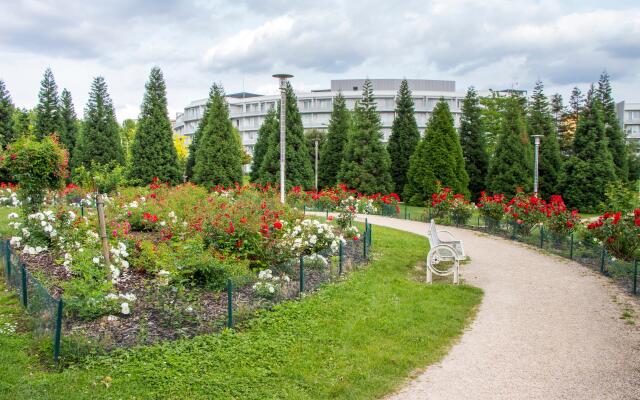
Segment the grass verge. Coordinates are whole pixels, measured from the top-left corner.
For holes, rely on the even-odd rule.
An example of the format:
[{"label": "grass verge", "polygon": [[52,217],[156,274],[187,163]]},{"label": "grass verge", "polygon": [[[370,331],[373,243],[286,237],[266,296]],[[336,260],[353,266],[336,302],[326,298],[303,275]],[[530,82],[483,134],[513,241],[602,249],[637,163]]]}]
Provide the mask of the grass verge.
[{"label": "grass verge", "polygon": [[[426,254],[427,242],[423,237],[387,228],[375,226],[374,260],[367,269],[354,273],[345,281],[327,286],[321,291],[300,301],[284,303],[250,321],[242,330],[125,351],[56,373],[36,368],[34,358],[27,356],[26,336],[0,335],[0,399],[97,399],[108,398],[147,399],[236,399],[322,399],[327,398],[364,399],[377,398],[397,388],[412,371],[437,361],[445,354],[470,320],[482,296],[482,290],[467,286],[425,285],[410,278],[415,265]],[[6,314],[4,307],[0,307],[2,315]]]}]

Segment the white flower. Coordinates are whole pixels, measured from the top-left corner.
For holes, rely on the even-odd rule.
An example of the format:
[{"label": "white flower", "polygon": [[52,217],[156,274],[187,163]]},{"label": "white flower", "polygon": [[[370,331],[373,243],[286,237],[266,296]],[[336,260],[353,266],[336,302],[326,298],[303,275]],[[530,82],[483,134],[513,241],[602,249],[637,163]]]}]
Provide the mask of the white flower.
[{"label": "white flower", "polygon": [[98,264],[100,263],[100,261],[99,257],[93,257],[92,259],[93,263]]},{"label": "white flower", "polygon": [[19,217],[17,213],[10,213],[8,216],[9,219],[15,219]]},{"label": "white flower", "polygon": [[162,227],[166,226],[166,222],[164,221],[160,221],[160,226],[164,226]]},{"label": "white flower", "polygon": [[70,211],[68,212],[69,216],[69,223],[70,223],[75,220],[76,216],[76,214],[72,211]]},{"label": "white flower", "polygon": [[114,315],[111,315],[107,316],[107,321],[110,322],[114,322],[118,320],[118,317]]},{"label": "white flower", "polygon": [[125,315],[131,314],[130,313],[130,308],[128,303],[127,302],[123,302],[122,304],[121,302],[121,313]]},{"label": "white flower", "polygon": [[170,275],[170,272],[165,270],[162,270],[158,271],[157,275],[161,277],[166,277]]},{"label": "white flower", "polygon": [[130,302],[132,302],[136,300],[138,298],[132,293],[128,293],[126,294],[120,294],[119,297],[129,301]]},{"label": "white flower", "polygon": [[118,295],[113,293],[110,293],[106,295],[105,298],[109,300],[114,300],[118,298]]},{"label": "white flower", "polygon": [[18,247],[20,246],[20,242],[22,241],[22,238],[17,236],[15,236],[11,238],[10,241],[11,246]]},{"label": "white flower", "polygon": [[275,287],[274,289],[273,285],[269,285],[268,288],[268,292],[272,294],[275,292]]},{"label": "white flower", "polygon": [[184,310],[189,313],[193,312],[193,307],[191,306],[189,306]]}]

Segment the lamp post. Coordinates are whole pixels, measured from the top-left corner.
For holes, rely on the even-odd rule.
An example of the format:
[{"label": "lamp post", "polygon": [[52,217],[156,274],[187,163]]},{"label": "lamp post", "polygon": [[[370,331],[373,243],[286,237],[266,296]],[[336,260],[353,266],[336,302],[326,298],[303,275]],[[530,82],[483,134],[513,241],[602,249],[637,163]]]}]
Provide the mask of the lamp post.
[{"label": "lamp post", "polygon": [[273,77],[279,79],[279,85],[281,93],[280,127],[280,200],[283,205],[285,202],[285,193],[286,189],[285,180],[285,160],[286,138],[285,128],[286,120],[286,87],[287,79],[293,77],[293,75],[281,73],[283,74],[274,74]]},{"label": "lamp post", "polygon": [[533,135],[534,139],[534,196],[538,197],[538,188],[539,168],[539,153],[540,139],[543,135]]}]

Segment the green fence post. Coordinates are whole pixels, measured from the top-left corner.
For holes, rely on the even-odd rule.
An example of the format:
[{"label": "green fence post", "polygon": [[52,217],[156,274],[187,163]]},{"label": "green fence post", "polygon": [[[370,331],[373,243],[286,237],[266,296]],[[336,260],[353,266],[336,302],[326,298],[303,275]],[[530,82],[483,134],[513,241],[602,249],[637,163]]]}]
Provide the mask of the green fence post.
[{"label": "green fence post", "polygon": [[541,225],[540,228],[540,248],[544,248],[544,226]]},{"label": "green fence post", "polygon": [[299,278],[300,280],[300,284],[299,291],[301,296],[304,291],[304,256],[301,255],[299,260],[300,274]]},{"label": "green fence post", "polygon": [[636,294],[637,292],[637,279],[638,261],[636,260],[634,260],[634,265],[633,284],[633,294]]},{"label": "green fence post", "polygon": [[84,217],[84,205],[81,204],[80,206],[81,210],[81,217]]},{"label": "green fence post", "polygon": [[22,302],[24,307],[27,308],[28,303],[27,302],[27,279],[26,270],[23,264],[22,263],[21,268],[22,275],[21,284]]},{"label": "green fence post", "polygon": [[58,365],[59,356],[60,354],[61,340],[62,320],[63,304],[63,300],[59,298],[57,306],[57,310],[55,330],[54,339],[54,353],[53,355],[55,364]]},{"label": "green fence post", "polygon": [[339,275],[342,275],[343,271],[344,257],[344,249],[342,240],[340,240],[339,245]]},{"label": "green fence post", "polygon": [[369,250],[372,244],[372,227],[370,224],[368,227],[368,244]]},{"label": "green fence post", "polygon": [[227,310],[228,314],[227,325],[228,329],[233,327],[233,284],[231,279],[227,279],[227,291],[228,299]]},{"label": "green fence post", "polygon": [[303,204],[303,215],[306,215],[306,204]]},{"label": "green fence post", "polygon": [[407,219],[407,211],[408,209],[406,203],[404,205],[404,219]]},{"label": "green fence post", "polygon": [[327,207],[326,212],[326,219],[328,219],[329,214],[329,210]]},{"label": "green fence post", "polygon": [[603,243],[602,245],[601,253],[600,268],[600,272],[604,274],[605,272],[605,259],[606,251]]},{"label": "green fence post", "polygon": [[366,226],[365,224],[365,229],[363,237],[363,256],[366,261],[367,258],[368,251],[367,248],[367,231]]},{"label": "green fence post", "polygon": [[570,238],[570,250],[569,257],[572,261],[573,259],[574,241],[574,235],[575,234],[571,233]]},{"label": "green fence post", "polygon": [[10,282],[12,281],[10,280],[12,271],[11,268],[11,252],[10,241],[8,240],[4,243],[6,243],[5,252],[5,256],[7,275],[7,281]]}]

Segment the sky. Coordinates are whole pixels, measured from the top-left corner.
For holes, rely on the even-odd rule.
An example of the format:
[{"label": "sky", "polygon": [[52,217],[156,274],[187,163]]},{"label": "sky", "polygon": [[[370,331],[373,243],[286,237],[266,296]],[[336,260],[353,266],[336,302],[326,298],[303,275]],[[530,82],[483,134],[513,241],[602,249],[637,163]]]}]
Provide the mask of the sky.
[{"label": "sky", "polygon": [[566,104],[571,88],[577,86],[586,91],[605,69],[612,77],[615,100],[640,101],[640,1],[578,1],[436,0],[432,1],[344,0],[307,1],[303,0],[193,0],[187,1],[145,0],[62,1],[0,0],[0,74],[18,107],[34,108],[44,68],[51,67],[59,87],[71,90],[78,115],[82,116],[92,78],[101,74],[106,79],[119,119],[137,118],[150,68],[161,66],[167,83],[169,112],[172,117],[192,100],[205,98],[212,83],[222,83],[227,93],[242,91],[265,94],[277,93],[277,81],[270,76],[279,72],[292,73],[294,89],[303,91],[330,87],[330,79],[353,78],[405,78],[455,80],[459,92],[472,85],[480,90],[514,88],[530,90],[537,79],[544,81],[546,94],[562,93]]}]

